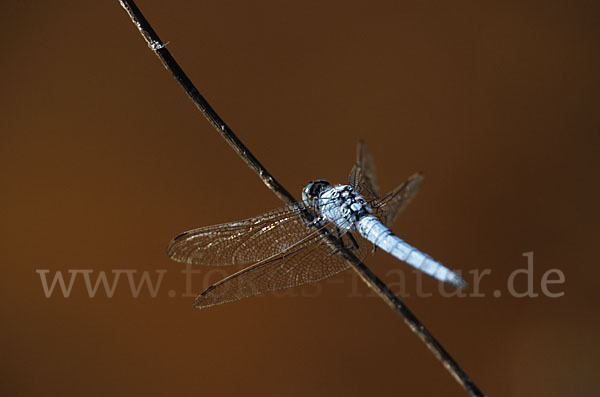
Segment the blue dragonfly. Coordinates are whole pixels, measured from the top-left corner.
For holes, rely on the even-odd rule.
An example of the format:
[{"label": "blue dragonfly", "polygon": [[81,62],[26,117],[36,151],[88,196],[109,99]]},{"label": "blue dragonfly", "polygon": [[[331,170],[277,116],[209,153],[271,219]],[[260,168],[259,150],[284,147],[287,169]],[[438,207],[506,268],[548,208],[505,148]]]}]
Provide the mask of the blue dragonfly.
[{"label": "blue dragonfly", "polygon": [[[379,196],[373,160],[364,143],[358,142],[357,161],[350,173],[347,185],[332,185],[323,179],[311,182],[302,189],[303,205],[291,205],[245,220],[191,230],[177,235],[168,246],[167,253],[170,258],[179,262],[203,265],[250,265],[207,288],[194,301],[194,307],[204,308],[268,292],[319,281],[348,269],[349,265],[323,236],[323,227],[330,234],[337,237],[361,260],[365,258],[370,247],[382,249],[402,261],[444,282],[462,287],[466,284],[459,276],[434,259],[405,242],[389,229],[400,213],[419,190],[423,180],[421,174],[415,174],[395,189],[383,196]],[[307,220],[306,211],[311,215]]]}]

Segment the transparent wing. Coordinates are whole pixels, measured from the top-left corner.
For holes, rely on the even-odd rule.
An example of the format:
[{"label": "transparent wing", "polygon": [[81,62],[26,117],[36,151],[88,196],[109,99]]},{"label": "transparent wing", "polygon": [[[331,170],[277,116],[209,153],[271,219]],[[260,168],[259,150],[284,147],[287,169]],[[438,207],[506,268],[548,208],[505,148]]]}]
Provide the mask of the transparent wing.
[{"label": "transparent wing", "polygon": [[385,225],[390,228],[396,220],[399,214],[414,197],[420,188],[423,182],[423,176],[419,173],[415,173],[402,184],[382,197],[370,202],[370,204],[375,214],[381,221]]},{"label": "transparent wing", "polygon": [[[237,300],[271,291],[289,288],[318,281],[327,278],[345,270],[349,267],[346,261],[331,248],[318,230],[315,231],[284,251],[260,262],[250,266],[212,285],[195,298],[194,307],[203,308]],[[361,259],[366,255],[367,244],[361,244],[360,248],[350,246],[354,254]],[[337,237],[337,231],[329,224],[325,227],[327,231]],[[342,239],[346,245],[349,234],[345,234]]]},{"label": "transparent wing", "polygon": [[350,173],[348,179],[348,183],[360,194],[368,201],[375,214],[387,227],[391,227],[401,212],[417,193],[423,181],[423,176],[418,173],[413,175],[406,181],[392,191],[380,198],[378,195],[378,187],[376,179],[374,163],[372,157],[368,151],[366,144],[359,142],[357,148],[357,161]]},{"label": "transparent wing", "polygon": [[357,161],[351,171],[348,178],[348,184],[350,185],[368,201],[371,201],[378,198],[379,190],[376,178],[374,163],[366,145],[360,140],[357,146]]},{"label": "transparent wing", "polygon": [[181,233],[172,240],[167,249],[168,256],[175,261],[193,264],[210,265],[229,265],[254,263],[273,256],[285,250],[316,230],[307,226],[300,215],[300,209],[295,206],[287,206],[247,220],[200,228]]}]

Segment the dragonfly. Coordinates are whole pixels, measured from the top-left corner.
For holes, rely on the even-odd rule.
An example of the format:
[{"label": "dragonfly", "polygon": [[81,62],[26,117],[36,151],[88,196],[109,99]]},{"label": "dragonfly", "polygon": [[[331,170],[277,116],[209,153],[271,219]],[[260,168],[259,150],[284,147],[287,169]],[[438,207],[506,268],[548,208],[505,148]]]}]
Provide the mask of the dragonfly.
[{"label": "dragonfly", "polygon": [[377,248],[387,252],[398,259],[441,281],[460,287],[467,285],[458,275],[440,263],[396,236],[390,229],[400,213],[415,196],[423,182],[423,176],[417,172],[395,189],[380,197],[373,159],[364,143],[359,142],[357,149],[357,160],[350,173],[347,185],[331,185],[326,179],[309,182],[302,190],[302,202],[280,208],[246,220],[199,228],[181,233],[172,239],[167,249],[168,256],[175,261],[191,264],[220,266],[243,265],[247,266],[207,288],[194,299],[194,307],[204,308],[268,292],[320,281],[348,269],[350,265],[325,236],[334,236],[361,261],[366,257],[371,245],[373,254]]}]

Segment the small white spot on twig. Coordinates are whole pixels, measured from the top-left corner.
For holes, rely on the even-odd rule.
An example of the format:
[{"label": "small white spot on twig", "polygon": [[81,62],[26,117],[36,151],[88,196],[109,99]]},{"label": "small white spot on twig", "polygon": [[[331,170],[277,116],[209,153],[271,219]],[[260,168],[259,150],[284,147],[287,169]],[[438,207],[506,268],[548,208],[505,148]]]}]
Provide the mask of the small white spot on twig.
[{"label": "small white spot on twig", "polygon": [[155,51],[158,50],[165,48],[167,46],[168,42],[166,43],[161,43],[160,41],[156,40],[153,41],[149,43],[149,45],[150,48]]}]

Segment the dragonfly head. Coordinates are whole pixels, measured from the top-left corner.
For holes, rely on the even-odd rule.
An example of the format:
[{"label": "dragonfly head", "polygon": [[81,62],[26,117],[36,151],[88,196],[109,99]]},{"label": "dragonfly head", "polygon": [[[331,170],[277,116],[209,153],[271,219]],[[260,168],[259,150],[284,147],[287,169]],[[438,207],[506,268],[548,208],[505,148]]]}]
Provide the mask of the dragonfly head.
[{"label": "dragonfly head", "polygon": [[320,179],[322,180],[317,180],[309,183],[303,188],[302,193],[302,198],[304,203],[309,207],[313,207],[315,199],[319,197],[320,193],[325,189],[331,186],[330,182]]}]

